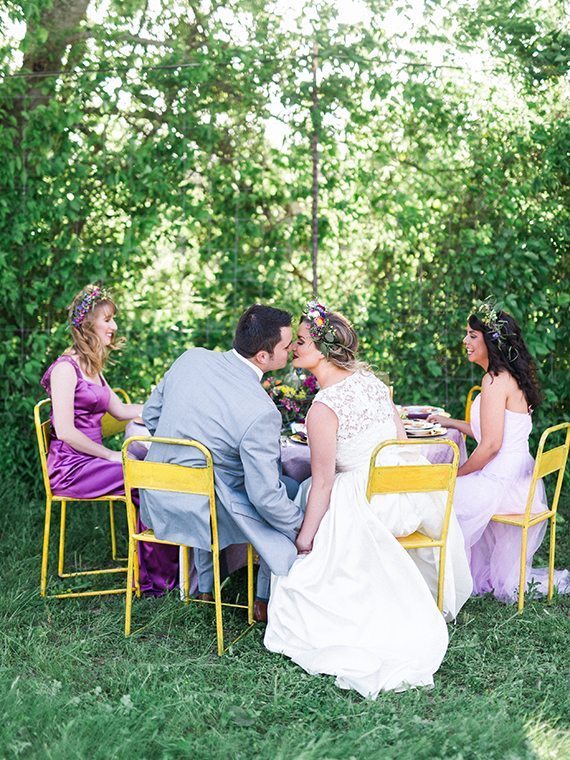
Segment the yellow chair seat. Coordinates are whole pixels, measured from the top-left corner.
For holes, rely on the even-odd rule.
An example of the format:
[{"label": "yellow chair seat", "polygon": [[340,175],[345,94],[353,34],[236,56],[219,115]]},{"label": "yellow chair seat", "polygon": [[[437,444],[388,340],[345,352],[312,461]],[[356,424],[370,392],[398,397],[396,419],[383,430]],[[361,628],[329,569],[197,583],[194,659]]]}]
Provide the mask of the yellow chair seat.
[{"label": "yellow chair seat", "polygon": [[98,497],[84,498],[79,499],[79,498],[67,495],[59,495],[52,495],[52,502],[62,501],[93,502],[105,502],[111,500],[116,500],[120,501],[125,502],[125,494],[110,494]]},{"label": "yellow chair seat", "polygon": [[172,542],[167,540],[162,540],[156,537],[152,529],[147,529],[139,533],[133,534],[132,538],[137,541],[141,541],[168,545],[172,545]]},{"label": "yellow chair seat", "polygon": [[537,524],[552,517],[555,513],[551,510],[547,510],[537,513],[531,513],[527,524],[526,521],[526,513],[502,514],[496,514],[491,517],[492,521],[521,527],[526,524],[532,526]]},{"label": "yellow chair seat", "polygon": [[399,543],[406,549],[413,549],[427,547],[439,547],[443,545],[442,540],[434,539],[418,531],[417,531],[407,536],[402,536],[396,537]]}]

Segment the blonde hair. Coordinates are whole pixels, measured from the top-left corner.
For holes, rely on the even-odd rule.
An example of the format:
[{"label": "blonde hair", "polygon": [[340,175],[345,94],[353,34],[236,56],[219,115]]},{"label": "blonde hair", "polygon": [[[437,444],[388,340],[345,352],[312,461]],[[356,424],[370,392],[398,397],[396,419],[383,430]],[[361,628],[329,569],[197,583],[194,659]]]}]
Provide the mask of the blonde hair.
[{"label": "blonde hair", "polygon": [[[364,362],[357,360],[358,348],[358,337],[355,330],[348,320],[342,314],[335,312],[327,312],[326,316],[328,321],[335,331],[335,340],[333,344],[329,344],[328,355],[324,358],[336,367],[352,372],[359,370],[367,371],[371,371],[370,366]],[[302,316],[301,321],[310,326],[312,322],[308,317]],[[319,346],[318,340],[314,339],[317,347]]]},{"label": "blonde hair", "polygon": [[[104,308],[112,310],[112,316],[117,312],[116,306],[109,293],[93,284],[89,284],[76,295],[70,304],[68,312],[69,324],[73,342],[67,353],[76,353],[85,372],[89,376],[94,376],[101,373],[108,359],[111,352],[117,350],[125,344],[125,338],[113,339],[109,346],[104,346],[94,330],[94,321],[100,309]],[[90,305],[78,325],[77,320],[78,307],[87,301]],[[101,291],[100,296],[92,296],[97,291]]]}]

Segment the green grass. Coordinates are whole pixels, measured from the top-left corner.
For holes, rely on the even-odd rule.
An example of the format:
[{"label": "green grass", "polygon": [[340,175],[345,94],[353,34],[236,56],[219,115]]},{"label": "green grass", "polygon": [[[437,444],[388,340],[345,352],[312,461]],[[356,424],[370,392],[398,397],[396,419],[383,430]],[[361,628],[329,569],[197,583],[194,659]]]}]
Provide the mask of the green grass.
[{"label": "green grass", "polygon": [[[450,630],[450,645],[434,689],[382,695],[374,703],[335,688],[332,677],[311,677],[285,658],[267,652],[262,645],[263,628],[257,627],[221,659],[216,656],[212,610],[202,605],[183,606],[175,596],[135,601],[133,623],[138,632],[127,641],[123,635],[124,597],[41,601],[38,588],[42,511],[42,497],[5,490],[0,587],[1,704],[0,757],[21,758],[258,758],[312,760],[362,758],[512,758],[570,758],[568,655],[570,598],[557,599],[552,607],[531,599],[520,618],[513,609],[488,598],[470,600]],[[70,515],[70,544],[81,548],[82,557],[88,559],[107,548],[106,522],[101,510],[99,530],[94,510],[81,508]],[[557,566],[568,566],[568,525],[560,524]],[[243,593],[243,578],[238,576],[229,583],[227,594]],[[237,631],[243,620],[240,612],[228,615],[228,628]]]}]

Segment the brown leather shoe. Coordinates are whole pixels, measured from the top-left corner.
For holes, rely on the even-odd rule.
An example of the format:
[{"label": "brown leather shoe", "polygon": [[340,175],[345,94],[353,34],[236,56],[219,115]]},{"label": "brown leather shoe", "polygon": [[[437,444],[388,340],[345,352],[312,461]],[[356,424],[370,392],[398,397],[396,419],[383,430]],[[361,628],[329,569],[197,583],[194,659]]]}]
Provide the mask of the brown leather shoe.
[{"label": "brown leather shoe", "polygon": [[198,594],[197,599],[202,601],[209,602],[213,602],[214,600],[214,596],[210,593],[202,593]]},{"label": "brown leather shoe", "polygon": [[253,615],[254,613],[254,620],[257,622],[267,623],[268,618],[267,613],[268,604],[264,601],[257,599],[254,602]]}]

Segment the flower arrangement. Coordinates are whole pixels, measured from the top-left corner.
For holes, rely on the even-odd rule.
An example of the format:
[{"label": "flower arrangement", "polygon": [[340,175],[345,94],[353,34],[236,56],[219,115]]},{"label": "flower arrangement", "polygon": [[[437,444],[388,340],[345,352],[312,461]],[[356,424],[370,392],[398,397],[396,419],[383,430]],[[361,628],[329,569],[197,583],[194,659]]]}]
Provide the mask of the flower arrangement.
[{"label": "flower arrangement", "polygon": [[291,423],[298,422],[303,422],[314,397],[319,389],[315,376],[293,372],[283,380],[270,376],[263,381],[262,385],[276,405],[282,417],[283,428],[289,432]]}]

